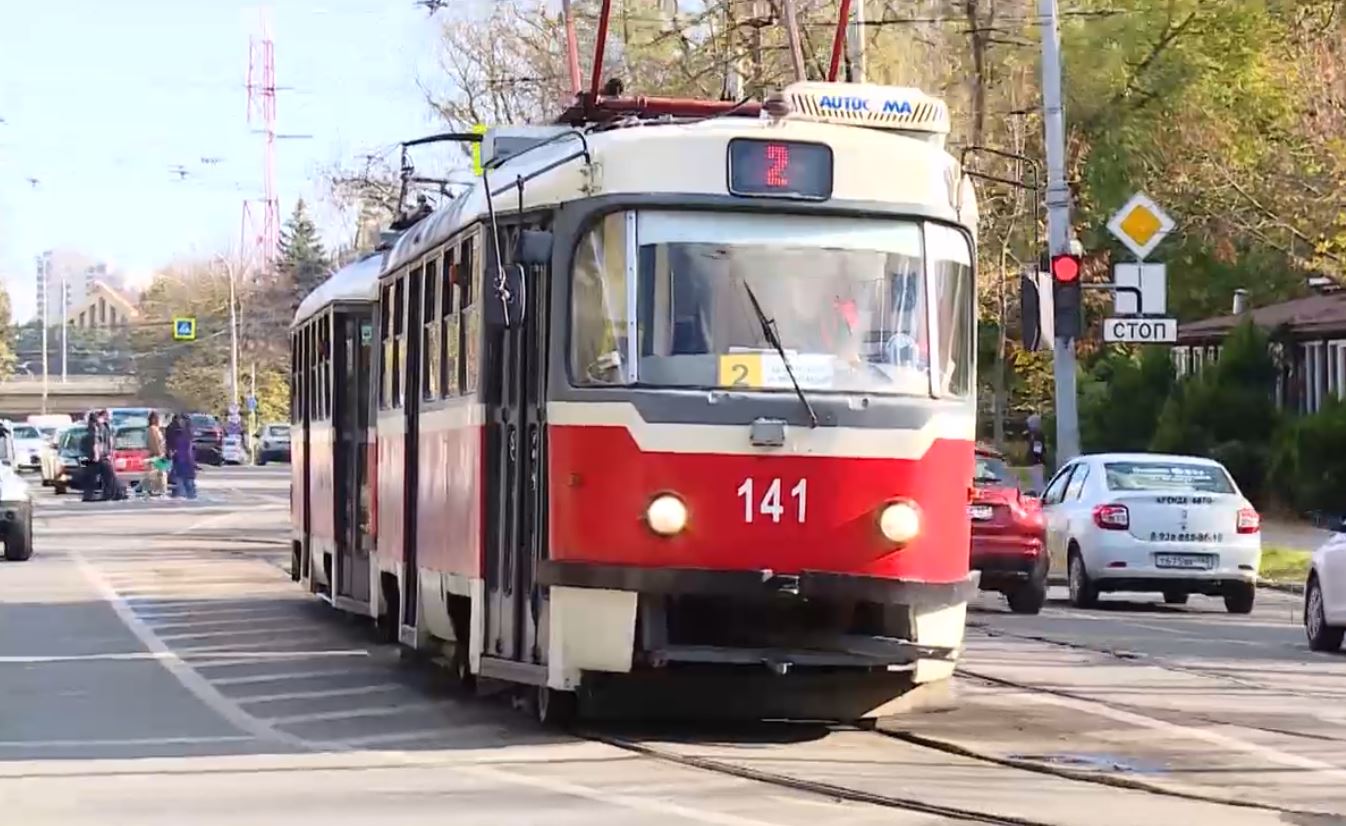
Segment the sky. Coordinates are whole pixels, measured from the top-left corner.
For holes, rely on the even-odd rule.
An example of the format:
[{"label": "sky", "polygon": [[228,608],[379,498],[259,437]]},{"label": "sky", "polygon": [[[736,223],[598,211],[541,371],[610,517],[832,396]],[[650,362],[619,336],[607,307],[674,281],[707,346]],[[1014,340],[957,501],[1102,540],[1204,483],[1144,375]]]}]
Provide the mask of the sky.
[{"label": "sky", "polygon": [[[32,317],[35,303],[34,258],[47,248],[70,249],[107,262],[142,283],[170,262],[239,249],[244,199],[262,197],[264,142],[259,118],[248,123],[246,83],[250,38],[261,31],[262,8],[239,0],[71,0],[49,3],[0,0],[0,278],[10,293],[16,321]],[[435,55],[440,26],[415,0],[274,0],[268,10],[275,53],[278,133],[313,137],[277,141],[277,186],[282,221],[301,196],[312,206],[330,248],[350,238],[353,228],[327,199],[320,173],[335,164],[356,165],[365,153],[396,153],[396,143],[437,128],[417,81],[437,86]],[[172,170],[186,168],[185,179]]]}]

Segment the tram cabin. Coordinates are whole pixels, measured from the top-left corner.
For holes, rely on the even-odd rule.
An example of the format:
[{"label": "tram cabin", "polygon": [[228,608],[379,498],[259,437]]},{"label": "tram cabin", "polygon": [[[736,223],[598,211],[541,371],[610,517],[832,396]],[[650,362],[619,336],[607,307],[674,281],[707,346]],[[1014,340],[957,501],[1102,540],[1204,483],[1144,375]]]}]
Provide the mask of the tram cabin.
[{"label": "tram cabin", "polygon": [[793,111],[768,116],[627,122],[583,131],[564,127],[487,135],[486,173],[472,189],[401,235],[390,250],[339,272],[301,307],[295,326],[295,556],[304,583],[337,605],[378,618],[406,645],[446,652],[464,680],[479,675],[534,687],[544,717],[575,708],[601,713],[631,693],[643,709],[702,703],[691,713],[857,719],[943,698],[963,637],[966,603],[976,584],[969,570],[968,500],[974,440],[975,197],[944,143],[949,120],[943,103],[906,88],[812,83],[785,90]]}]

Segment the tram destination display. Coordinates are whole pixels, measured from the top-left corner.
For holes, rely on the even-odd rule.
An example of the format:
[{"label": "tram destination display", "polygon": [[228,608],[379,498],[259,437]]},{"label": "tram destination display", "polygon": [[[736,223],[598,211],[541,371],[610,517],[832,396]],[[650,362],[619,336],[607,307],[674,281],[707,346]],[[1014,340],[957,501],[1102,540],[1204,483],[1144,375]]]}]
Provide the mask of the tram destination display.
[{"label": "tram destination display", "polygon": [[772,141],[740,138],[731,140],[728,147],[729,193],[739,196],[813,200],[827,200],[831,195],[833,184],[833,155],[830,147],[823,144],[793,141]]}]

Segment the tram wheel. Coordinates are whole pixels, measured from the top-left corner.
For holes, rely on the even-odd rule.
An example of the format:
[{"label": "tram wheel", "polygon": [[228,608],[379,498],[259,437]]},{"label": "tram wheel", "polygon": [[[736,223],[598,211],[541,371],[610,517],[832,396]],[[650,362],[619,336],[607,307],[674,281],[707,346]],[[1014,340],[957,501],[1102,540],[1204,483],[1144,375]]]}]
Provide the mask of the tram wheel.
[{"label": "tram wheel", "polygon": [[561,728],[573,722],[578,715],[578,695],[574,692],[555,690],[544,685],[537,688],[533,703],[533,709],[539,723],[546,728]]}]

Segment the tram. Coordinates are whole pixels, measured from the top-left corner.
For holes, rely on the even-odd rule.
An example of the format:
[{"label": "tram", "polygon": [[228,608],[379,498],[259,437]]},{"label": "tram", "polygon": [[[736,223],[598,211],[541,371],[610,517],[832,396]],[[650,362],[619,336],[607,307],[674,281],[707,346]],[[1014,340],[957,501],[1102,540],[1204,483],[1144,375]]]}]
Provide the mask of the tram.
[{"label": "tram", "polygon": [[401,645],[443,654],[466,683],[481,677],[524,686],[543,719],[619,707],[633,697],[637,710],[695,704],[706,715],[861,720],[947,699],[970,595],[968,499],[974,452],[976,199],[968,178],[944,147],[950,121],[944,103],[909,88],[813,82],[796,84],[758,111],[726,104],[711,112],[650,103],[608,106],[617,116],[587,123],[488,132],[481,143],[484,173],[470,190],[406,230],[386,249],[339,271],[301,304],[293,325],[293,548],[295,577],[334,606],[376,619]]}]

